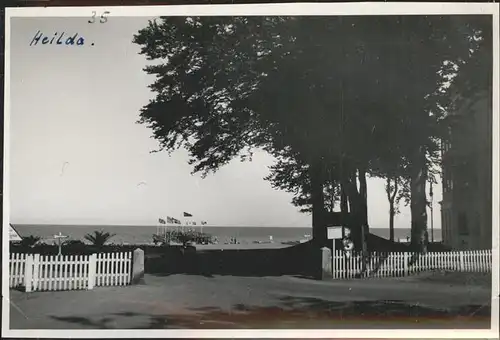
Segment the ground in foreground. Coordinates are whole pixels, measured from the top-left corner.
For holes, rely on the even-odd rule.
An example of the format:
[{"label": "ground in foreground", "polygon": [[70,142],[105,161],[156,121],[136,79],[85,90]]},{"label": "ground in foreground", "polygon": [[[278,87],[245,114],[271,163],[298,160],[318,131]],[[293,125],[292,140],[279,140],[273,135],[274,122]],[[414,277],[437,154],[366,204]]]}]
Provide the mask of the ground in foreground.
[{"label": "ground in foreground", "polygon": [[11,289],[10,329],[179,329],[188,328],[209,329],[232,328],[295,328],[299,329],[384,328],[457,328],[468,329],[490,328],[490,312],[491,290],[487,287],[443,283],[381,279],[342,281],[315,281],[287,276],[275,277],[254,277],[182,275],[160,276],[146,275],[145,285],[95,288],[91,291],[44,292],[24,293]]}]

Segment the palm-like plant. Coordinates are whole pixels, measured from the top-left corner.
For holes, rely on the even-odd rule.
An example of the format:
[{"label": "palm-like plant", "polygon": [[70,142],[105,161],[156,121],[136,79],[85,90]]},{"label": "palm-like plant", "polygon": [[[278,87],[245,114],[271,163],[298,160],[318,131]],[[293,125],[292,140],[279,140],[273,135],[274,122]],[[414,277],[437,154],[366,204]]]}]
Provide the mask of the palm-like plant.
[{"label": "palm-like plant", "polygon": [[94,231],[94,233],[85,235],[84,238],[90,242],[95,246],[100,246],[98,247],[104,246],[106,242],[108,242],[111,238],[115,236],[115,234],[110,234],[112,233],[101,231]]},{"label": "palm-like plant", "polygon": [[20,243],[22,246],[29,247],[33,247],[40,242],[41,238],[42,237],[36,236],[31,235],[29,236],[23,237]]}]

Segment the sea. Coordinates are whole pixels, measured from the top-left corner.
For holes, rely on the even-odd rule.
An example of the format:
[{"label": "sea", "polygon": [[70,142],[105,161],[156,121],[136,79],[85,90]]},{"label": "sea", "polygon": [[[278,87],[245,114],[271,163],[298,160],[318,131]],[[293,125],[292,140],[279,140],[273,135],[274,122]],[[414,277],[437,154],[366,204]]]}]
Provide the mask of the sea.
[{"label": "sea", "polygon": [[[54,240],[54,235],[61,233],[68,236],[67,240],[84,240],[84,236],[95,231],[101,231],[108,232],[115,235],[110,241],[110,243],[121,244],[152,244],[153,235],[157,233],[158,226],[100,225],[39,225],[13,224],[13,227],[17,230],[21,237],[29,236],[31,235],[40,237],[46,241]],[[290,242],[303,240],[311,238],[312,232],[312,228],[290,227],[268,227],[246,226],[215,226],[191,227],[189,228],[204,232],[218,238],[219,243],[229,242],[233,238],[243,244],[247,243],[264,242],[272,241],[276,243],[283,242]],[[410,236],[410,229],[399,228],[395,228],[395,240],[403,240]],[[369,229],[371,233],[384,238],[389,238],[389,230],[385,228],[371,228]],[[437,228],[434,232],[434,241],[441,241],[441,230]],[[180,227],[171,226],[166,228],[176,229]]]}]

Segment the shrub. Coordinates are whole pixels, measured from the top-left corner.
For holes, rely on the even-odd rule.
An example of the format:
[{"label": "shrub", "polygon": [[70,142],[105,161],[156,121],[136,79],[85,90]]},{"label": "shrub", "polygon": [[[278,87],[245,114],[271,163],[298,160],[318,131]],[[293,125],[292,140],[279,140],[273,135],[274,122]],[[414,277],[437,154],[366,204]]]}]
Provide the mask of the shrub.
[{"label": "shrub", "polygon": [[83,241],[79,240],[68,240],[63,243],[63,246],[71,247],[86,246],[86,245]]},{"label": "shrub", "polygon": [[89,246],[80,240],[68,240],[62,244],[63,249],[63,253],[72,252],[85,252]]},{"label": "shrub", "polygon": [[153,234],[153,243],[156,245],[163,245],[165,242],[165,235],[157,234]]},{"label": "shrub", "polygon": [[37,236],[30,235],[30,236],[23,237],[21,241],[20,240],[20,245],[24,247],[33,247],[40,243],[41,239],[41,237]]}]

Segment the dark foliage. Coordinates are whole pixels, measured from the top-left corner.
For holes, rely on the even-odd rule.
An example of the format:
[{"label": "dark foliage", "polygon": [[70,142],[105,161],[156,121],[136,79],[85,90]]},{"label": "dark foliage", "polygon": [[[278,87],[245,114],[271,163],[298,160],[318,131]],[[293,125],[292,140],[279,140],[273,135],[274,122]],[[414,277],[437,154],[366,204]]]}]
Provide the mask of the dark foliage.
[{"label": "dark foliage", "polygon": [[23,237],[22,238],[20,242],[21,246],[28,247],[33,247],[40,243],[41,241],[41,237],[37,236],[29,235],[31,236],[27,236]]},{"label": "dark foliage", "polygon": [[488,18],[451,16],[353,16],[353,17],[167,17],[152,22],[135,36],[134,42],[141,46],[141,53],[157,63],[147,67],[144,71],[157,77],[151,88],[157,95],[141,112],[139,121],[152,129],[153,135],[160,143],[160,150],[172,151],[183,146],[190,153],[193,171],[205,174],[215,171],[236,157],[251,159],[253,147],[261,147],[279,159],[268,178],[275,187],[295,193],[294,203],[313,215],[313,238],[323,243],[326,238],[324,211],[339,195],[339,184],[343,185],[350,204],[347,212],[356,216],[351,226],[357,247],[367,242],[360,238],[360,229],[367,225],[366,188],[357,182],[364,183],[367,175],[404,177],[408,179],[405,191],[411,198],[412,222],[412,243],[419,249],[425,249],[427,229],[427,201],[425,189],[428,178],[434,176],[432,165],[439,161],[439,138],[442,134],[444,111],[436,109],[436,103],[443,94],[443,80],[454,70],[448,66],[465,64],[478,43],[471,37],[478,34],[478,26],[488,26]]},{"label": "dark foliage", "polygon": [[111,238],[115,236],[115,234],[112,234],[108,232],[100,231],[94,231],[94,233],[85,235],[85,239],[90,242],[95,246],[100,247],[104,246]]}]

